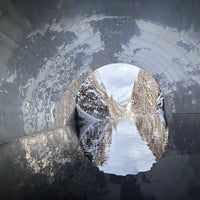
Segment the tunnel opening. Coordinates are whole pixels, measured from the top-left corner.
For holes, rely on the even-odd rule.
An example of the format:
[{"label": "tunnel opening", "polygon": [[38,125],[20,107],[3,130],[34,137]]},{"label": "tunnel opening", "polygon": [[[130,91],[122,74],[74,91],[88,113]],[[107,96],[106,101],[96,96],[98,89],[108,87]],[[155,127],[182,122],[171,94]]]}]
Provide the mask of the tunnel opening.
[{"label": "tunnel opening", "polygon": [[[81,1],[73,0],[50,1],[44,0],[40,2],[33,0],[1,0],[0,5],[0,112],[0,124],[1,128],[0,143],[10,142],[1,146],[0,153],[0,199],[93,199],[157,199],[161,200],[176,199],[200,199],[200,194],[198,189],[200,185],[200,133],[200,95],[199,91],[200,81],[200,22],[199,18],[200,0],[183,0],[167,1],[153,0],[145,1],[137,0]],[[76,92],[80,83],[88,73],[106,64],[117,62],[131,63],[142,67],[152,75],[159,84],[164,95],[166,113],[170,130],[170,136],[166,153],[150,171],[133,176],[124,177],[108,176],[98,171],[95,166],[80,164],[77,139],[70,127],[74,120],[68,120],[73,114]],[[139,125],[144,122],[141,118]],[[83,156],[84,160],[89,161]]]},{"label": "tunnel opening", "polygon": [[119,175],[134,174],[141,172],[150,170],[153,164],[158,162],[165,150],[168,139],[168,130],[165,118],[164,97],[157,83],[147,72],[140,68],[133,65],[129,65],[124,63],[117,63],[104,66],[92,72],[81,85],[76,97],[76,119],[78,135],[81,147],[84,153],[89,160],[101,170],[106,173]]}]

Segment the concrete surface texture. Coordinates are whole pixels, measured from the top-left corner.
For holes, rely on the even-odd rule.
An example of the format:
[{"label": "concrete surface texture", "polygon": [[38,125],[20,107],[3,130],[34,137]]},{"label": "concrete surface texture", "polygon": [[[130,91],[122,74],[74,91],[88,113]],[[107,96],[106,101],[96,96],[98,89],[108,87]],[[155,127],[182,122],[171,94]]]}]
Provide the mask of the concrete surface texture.
[{"label": "concrete surface texture", "polygon": [[[49,150],[35,147],[39,153],[44,152],[46,158],[48,152],[56,152],[56,145],[47,145],[56,141],[61,141],[54,138],[60,137],[62,142],[66,140],[78,145],[73,135],[73,116],[76,94],[80,85],[91,72],[102,66],[113,63],[122,63],[133,64],[149,72],[158,83],[164,95],[167,119],[173,128],[171,135],[173,144],[182,152],[182,144],[188,145],[184,152],[197,152],[198,136],[199,131],[196,126],[198,122],[200,110],[200,95],[199,91],[200,77],[200,2],[196,0],[100,0],[0,0],[0,143],[5,143],[14,139],[21,138],[7,145],[1,145],[0,158],[1,168],[5,169],[22,156],[29,164],[28,171],[39,173],[37,169],[32,167],[34,162],[39,162],[31,152],[29,145],[33,139],[42,143]],[[166,177],[159,182],[147,187],[148,181],[141,175],[138,180],[143,183],[143,191],[147,196],[152,194],[160,199],[165,195],[164,185],[167,181]],[[12,180],[12,175],[6,170],[10,178],[1,180],[7,181],[1,189],[1,194],[5,196],[5,191],[12,191],[7,185],[12,185],[16,193],[15,184],[22,185],[17,181],[21,176],[15,175],[16,180]],[[192,134],[193,140],[183,130],[189,126],[182,125],[178,128],[175,124],[189,123],[192,115],[196,121],[191,123],[196,132]],[[175,160],[178,166],[178,160],[186,162],[191,157],[177,155],[177,157],[171,155],[162,161],[162,169],[166,168],[165,162]],[[198,185],[198,180],[186,177],[182,183],[184,187],[193,180],[194,187]],[[179,190],[175,193],[171,193],[171,199],[183,196]],[[128,179],[123,184],[132,183],[137,191],[136,180]],[[22,173],[25,168],[19,163],[17,172]],[[200,194],[194,190],[194,199]],[[50,160],[54,160],[57,155],[53,154]],[[175,167],[168,176],[174,175]],[[124,189],[124,200],[128,189]],[[15,198],[10,194],[7,199]],[[69,137],[62,139],[66,133]],[[27,178],[31,174],[26,171]],[[174,183],[180,182],[178,177]],[[21,148],[17,152],[19,143]],[[160,190],[154,190],[158,186]],[[189,145],[192,140],[193,146]],[[60,163],[66,162],[61,159]],[[60,155],[64,152],[60,150]],[[151,173],[148,178],[152,178]],[[47,162],[44,166],[48,166]]]},{"label": "concrete surface texture", "polygon": [[[164,93],[167,113],[200,113],[200,100],[199,89],[200,77],[199,46],[200,42],[199,1],[178,0],[174,1],[144,1],[134,0],[84,1],[59,1],[53,0],[31,1],[19,0],[11,1],[5,0],[0,2],[0,65],[0,101],[1,117],[0,121],[1,127],[0,141],[4,142],[13,138],[53,129],[63,125],[63,119],[67,118],[74,108],[73,103],[68,103],[64,105],[66,112],[57,114],[56,110],[60,107],[62,97],[68,92],[70,101],[74,102],[75,95],[82,80],[92,71],[106,64],[121,62],[138,66],[144,69],[152,75],[158,83]],[[57,118],[56,114],[65,116]]]}]

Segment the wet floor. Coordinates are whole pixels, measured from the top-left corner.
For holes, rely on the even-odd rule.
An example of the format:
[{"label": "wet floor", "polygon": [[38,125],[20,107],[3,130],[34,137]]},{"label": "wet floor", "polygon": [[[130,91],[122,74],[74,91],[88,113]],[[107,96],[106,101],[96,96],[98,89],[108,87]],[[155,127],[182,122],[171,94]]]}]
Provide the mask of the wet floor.
[{"label": "wet floor", "polygon": [[19,200],[24,199],[46,199],[51,200],[66,199],[72,200],[76,199],[99,200],[107,199],[124,200],[130,200],[134,199],[143,200],[199,200],[200,196],[200,128],[199,124],[200,120],[200,115],[196,114],[174,114],[169,122],[169,133],[168,142],[164,152],[158,161],[154,163],[150,170],[133,175],[120,176],[101,172],[94,164],[82,154],[79,148],[75,146],[76,143],[72,136],[60,130],[55,133],[48,136],[48,138],[42,137],[35,141],[33,137],[27,140],[22,140],[2,145],[0,149],[0,199],[15,199]]},{"label": "wet floor", "polygon": [[136,116],[131,119],[125,118],[113,119],[108,122],[97,122],[92,125],[88,126],[88,130],[81,134],[80,139],[81,145],[86,156],[90,158],[93,163],[101,170],[106,173],[118,175],[124,175],[131,174],[133,175],[150,170],[154,163],[158,161],[163,153],[167,144],[168,138],[168,130],[163,123],[163,122],[158,115],[146,115],[142,116]]}]

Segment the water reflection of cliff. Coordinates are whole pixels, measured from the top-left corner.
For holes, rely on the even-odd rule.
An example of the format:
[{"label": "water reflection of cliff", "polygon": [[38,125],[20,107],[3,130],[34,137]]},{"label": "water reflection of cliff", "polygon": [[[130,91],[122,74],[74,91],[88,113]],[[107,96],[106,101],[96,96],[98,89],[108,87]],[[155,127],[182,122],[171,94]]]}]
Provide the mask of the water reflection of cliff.
[{"label": "water reflection of cliff", "polygon": [[117,124],[119,120],[113,120],[107,121],[109,120],[103,120],[105,121],[100,121],[93,124],[89,126],[88,127],[86,131],[80,135],[79,140],[80,138],[80,144],[84,152],[84,153],[95,165],[100,166],[104,164],[107,161],[108,157],[106,154],[105,150],[106,146],[111,144],[112,142],[112,134],[114,129],[116,129]]},{"label": "water reflection of cliff", "polygon": [[96,158],[92,161],[94,162],[96,166],[100,166],[104,164],[104,163],[108,161],[108,159],[109,159],[107,154],[106,153],[105,148],[106,150],[106,146],[111,145],[112,141],[112,136],[113,130],[115,130],[119,121],[119,119],[112,119],[114,120],[110,120],[107,125],[106,129],[104,131],[104,136],[100,146],[99,147],[99,151],[97,153]]},{"label": "water reflection of cliff", "polygon": [[[106,147],[112,145],[112,135],[118,124],[121,119],[125,118],[132,121],[136,125],[137,131],[141,137],[147,144],[158,161],[165,149],[167,143],[168,137],[168,131],[165,126],[165,125],[159,116],[155,114],[156,106],[156,101],[160,95],[160,91],[158,85],[152,77],[142,70],[141,69],[135,82],[132,92],[132,96],[129,102],[125,105],[120,105],[115,102],[112,98],[107,96],[105,89],[95,78],[95,76],[90,77],[90,80],[95,87],[97,93],[99,93],[103,100],[105,102],[109,109],[110,114],[112,118],[109,122],[103,120],[93,124],[91,127],[91,123],[87,130],[80,138],[80,142],[85,154],[95,165],[100,166],[107,162],[109,158],[106,151]],[[87,112],[87,107],[85,107],[85,111]]]},{"label": "water reflection of cliff", "polygon": [[104,143],[103,141],[105,137],[105,130],[107,126],[107,122],[101,121],[98,122],[94,123],[93,125],[88,127],[86,131],[80,135],[80,143],[85,155],[93,162],[100,156],[103,163],[104,157],[104,151],[101,150],[104,149]]},{"label": "water reflection of cliff", "polygon": [[163,124],[160,119],[159,116],[155,115],[151,115],[135,116],[135,122],[139,133],[143,139],[144,140],[147,142],[149,147],[158,160],[159,159],[164,151],[168,140],[168,131]]},{"label": "water reflection of cliff", "polygon": [[[140,115],[136,116],[135,115],[135,119],[131,121],[136,125],[138,132],[144,141],[146,141],[148,146],[154,155],[155,155],[157,162],[159,158],[160,158],[164,151],[168,140],[168,131],[163,124],[160,119],[159,116],[155,115]],[[108,156],[105,151],[106,146],[112,145],[112,134],[116,128],[120,120],[119,118],[117,119],[111,120],[107,126],[104,136],[101,142],[99,147],[99,151],[95,152],[97,153],[94,160],[93,161],[97,166],[101,166],[102,165],[109,159]]]}]

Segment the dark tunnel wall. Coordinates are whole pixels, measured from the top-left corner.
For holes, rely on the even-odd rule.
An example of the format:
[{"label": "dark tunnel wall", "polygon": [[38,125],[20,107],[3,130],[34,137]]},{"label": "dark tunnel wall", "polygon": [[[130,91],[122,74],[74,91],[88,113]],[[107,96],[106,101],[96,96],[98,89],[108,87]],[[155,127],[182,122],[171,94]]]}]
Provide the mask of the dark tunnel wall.
[{"label": "dark tunnel wall", "polygon": [[[150,200],[154,199],[165,200],[175,200],[179,199],[190,200],[199,200],[200,174],[200,158],[199,154],[200,140],[199,128],[200,110],[200,96],[199,92],[200,78],[200,20],[200,4],[199,0],[76,0],[0,0],[0,143],[5,143],[0,145],[0,199],[6,200],[41,199],[86,199],[90,200],[113,199],[119,200],[130,199]],[[134,64],[150,73],[156,80],[164,93],[167,117],[169,122],[169,138],[166,150],[159,162],[154,164],[149,172],[142,172],[135,176],[118,176],[102,173],[85,158],[81,150],[73,126],[74,122],[73,115],[77,90],[84,79],[94,70],[107,64],[120,62]]]},{"label": "dark tunnel wall", "polygon": [[104,1],[52,0],[30,1],[20,0],[5,0],[0,2],[0,125],[1,129],[0,136],[0,142],[2,143],[14,138],[44,132],[62,127],[66,124],[74,108],[76,92],[80,84],[90,72],[106,64],[121,62],[138,66],[149,72],[156,79],[164,94],[165,98],[167,115],[170,120],[171,113],[186,113],[191,114],[200,112],[200,96],[199,92],[200,76],[200,27],[199,16],[200,4],[198,0],[190,1],[186,0],[164,1],[153,0],[149,1],[142,0]]}]

